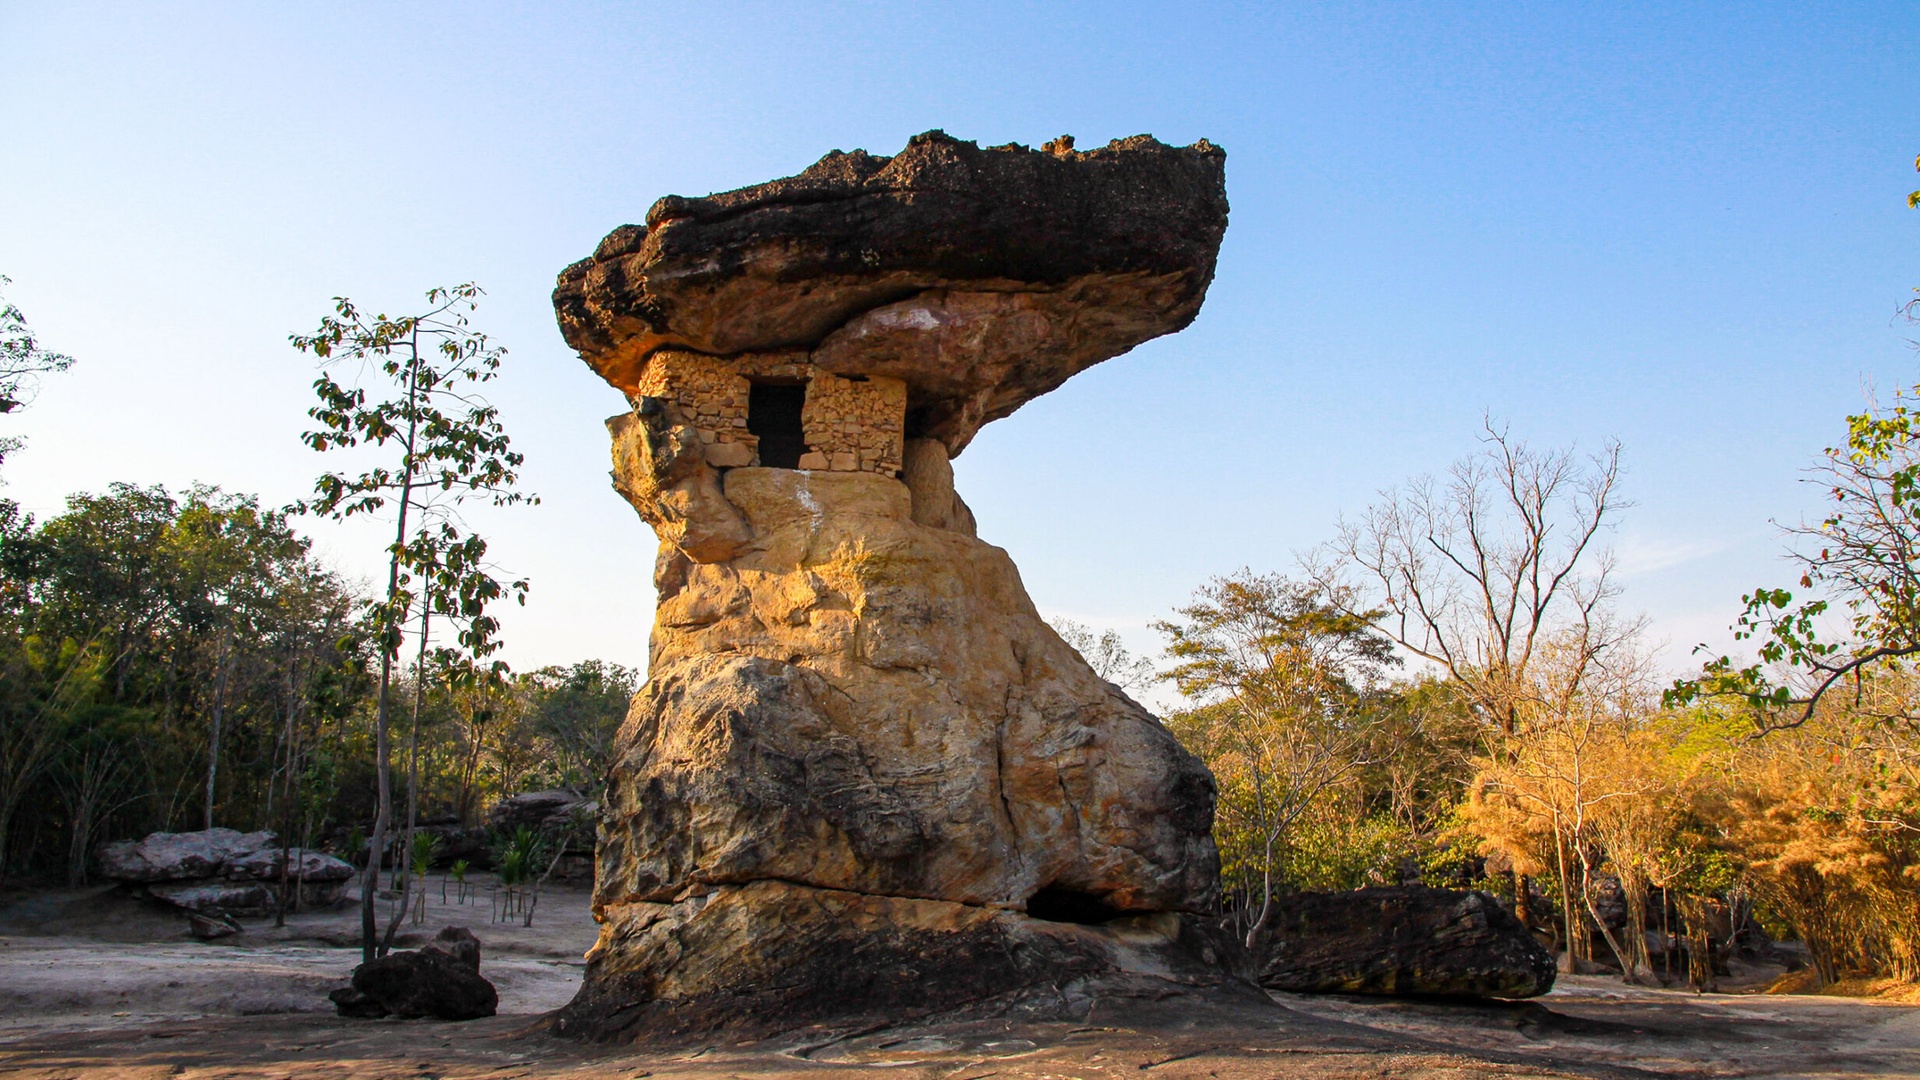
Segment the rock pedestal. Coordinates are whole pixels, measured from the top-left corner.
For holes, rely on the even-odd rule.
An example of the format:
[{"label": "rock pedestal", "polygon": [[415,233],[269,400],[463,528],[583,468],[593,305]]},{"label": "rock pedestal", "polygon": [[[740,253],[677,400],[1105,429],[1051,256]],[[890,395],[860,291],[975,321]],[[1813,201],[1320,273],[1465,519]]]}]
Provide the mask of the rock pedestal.
[{"label": "rock pedestal", "polygon": [[603,926],[580,994],[556,1022],[562,1032],[601,1038],[785,1025],[882,1012],[894,1017],[996,1001],[1074,998],[1067,988],[1122,971],[1204,980],[1209,967],[1181,944],[1181,913],[1207,910],[1218,894],[1211,775],[1148,712],[1095,674],[1038,616],[1005,552],[979,540],[949,465],[977,430],[1082,369],[1191,321],[1203,298],[1226,219],[1222,153],[1205,143],[1175,149],[1141,136],[1089,152],[977,147],[931,132],[891,159],[835,152],[800,176],[705,199],[667,198],[562,275],[554,299],[567,340],[635,405],[612,421],[615,484],[660,536],[649,679],[621,731],[601,818],[594,909]]}]

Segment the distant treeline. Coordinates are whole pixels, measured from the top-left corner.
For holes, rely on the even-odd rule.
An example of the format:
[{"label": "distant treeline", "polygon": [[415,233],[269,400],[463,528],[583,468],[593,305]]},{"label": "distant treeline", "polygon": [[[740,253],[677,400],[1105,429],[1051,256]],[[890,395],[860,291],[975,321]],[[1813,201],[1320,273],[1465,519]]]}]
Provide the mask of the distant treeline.
[{"label": "distant treeline", "polygon": [[[364,597],[317,557],[281,511],[265,509],[252,497],[199,486],[183,493],[116,483],[106,493],[73,495],[65,512],[40,523],[0,500],[0,873],[86,881],[89,853],[100,841],[165,829],[274,829],[298,842],[370,826],[374,805],[371,711],[378,655]],[[438,677],[429,654],[427,672],[409,671],[395,691],[398,768],[405,770],[417,688],[420,813],[474,823],[500,795],[540,787],[594,788],[638,677],[631,669],[598,661],[479,679]]]}]

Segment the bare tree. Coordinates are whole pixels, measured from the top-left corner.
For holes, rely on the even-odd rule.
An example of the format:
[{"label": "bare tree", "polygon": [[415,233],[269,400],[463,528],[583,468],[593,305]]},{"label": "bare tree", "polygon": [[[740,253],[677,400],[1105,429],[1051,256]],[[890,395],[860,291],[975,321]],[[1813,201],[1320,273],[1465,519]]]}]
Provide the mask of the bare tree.
[{"label": "bare tree", "polygon": [[1561,694],[1577,694],[1593,661],[1639,627],[1609,617],[1606,604],[1618,592],[1611,580],[1613,560],[1597,541],[1616,513],[1629,505],[1619,497],[1620,446],[1611,440],[1595,455],[1581,458],[1572,449],[1537,451],[1488,421],[1483,424],[1482,450],[1452,465],[1444,479],[1423,476],[1389,491],[1357,521],[1341,521],[1337,538],[1310,559],[1309,571],[1334,596],[1351,597],[1352,609],[1379,607],[1385,613],[1379,625],[1403,650],[1437,665],[1466,692],[1476,712],[1504,732],[1514,733],[1536,690],[1550,682],[1530,678],[1530,670],[1549,637],[1576,651],[1575,679],[1550,681]]},{"label": "bare tree", "polygon": [[1158,678],[1151,660],[1131,654],[1116,631],[1108,628],[1097,636],[1086,625],[1064,617],[1049,620],[1050,625],[1066,643],[1076,650],[1100,678],[1128,692],[1142,692]]}]

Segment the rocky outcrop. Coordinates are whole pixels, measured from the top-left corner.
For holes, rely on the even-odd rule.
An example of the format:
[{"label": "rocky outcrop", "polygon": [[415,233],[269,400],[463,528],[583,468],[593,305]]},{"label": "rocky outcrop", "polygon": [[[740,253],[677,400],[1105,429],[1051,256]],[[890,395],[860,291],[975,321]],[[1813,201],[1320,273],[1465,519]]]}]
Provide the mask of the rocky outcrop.
[{"label": "rocky outcrop", "polygon": [[245,833],[219,828],[187,833],[155,833],[137,841],[118,841],[101,845],[95,856],[102,876],[119,882],[149,898],[207,916],[266,914],[276,906],[283,860],[287,879],[300,889],[303,906],[327,906],[338,902],[346,883],[356,873],[350,864],[322,852],[301,848],[283,849],[273,832]]},{"label": "rocky outcrop", "polygon": [[217,877],[225,873],[230,863],[277,844],[277,837],[271,832],[242,833],[229,829],[212,829],[197,832],[179,833],[156,832],[138,841],[128,840],[103,844],[95,854],[102,875],[114,880],[137,883],[175,881]]},{"label": "rocky outcrop", "polygon": [[[612,420],[616,485],[660,537],[649,675],[620,734],[601,819],[595,910],[603,925],[580,995],[560,1018],[561,1031],[604,1038],[731,1027],[763,1028],[878,1010],[895,1017],[1133,972],[1193,969],[1179,913],[1207,910],[1218,894],[1211,776],[1147,711],[1098,676],[1037,614],[1007,553],[980,541],[949,464],[978,428],[1088,366],[1190,322],[1204,295],[1225,221],[1222,153],[1207,144],[1175,149],[1141,136],[1089,152],[978,147],[931,132],[892,159],[834,153],[802,176],[703,200],[667,199],[563,274],[554,298],[564,333],[599,373],[634,396],[635,410]],[[794,426],[778,437],[756,403],[767,386]],[[756,465],[781,437],[798,469]]]},{"label": "rocky outcrop", "polygon": [[521,828],[529,828],[554,840],[571,844],[584,823],[590,824],[598,814],[598,804],[576,792],[564,788],[520,793],[503,799],[492,807],[487,814],[487,827],[495,833],[509,835]]},{"label": "rocky outcrop", "polygon": [[1259,983],[1271,989],[1308,993],[1523,998],[1547,993],[1555,982],[1554,958],[1517,919],[1488,894],[1403,885],[1337,893],[1309,893],[1277,898],[1259,954]]},{"label": "rocky outcrop", "polygon": [[340,1016],[377,1019],[390,1015],[405,1019],[431,1017],[455,1021],[478,1019],[496,1014],[498,999],[495,987],[480,974],[481,947],[478,939],[464,927],[448,926],[418,951],[398,951],[362,964],[352,973],[351,986],[328,994]]},{"label": "rocky outcrop", "polygon": [[494,837],[510,837],[523,827],[539,834],[547,844],[552,876],[561,879],[588,878],[593,872],[592,858],[595,844],[594,823],[598,816],[599,804],[565,788],[515,794],[503,799],[488,812],[486,833]]}]

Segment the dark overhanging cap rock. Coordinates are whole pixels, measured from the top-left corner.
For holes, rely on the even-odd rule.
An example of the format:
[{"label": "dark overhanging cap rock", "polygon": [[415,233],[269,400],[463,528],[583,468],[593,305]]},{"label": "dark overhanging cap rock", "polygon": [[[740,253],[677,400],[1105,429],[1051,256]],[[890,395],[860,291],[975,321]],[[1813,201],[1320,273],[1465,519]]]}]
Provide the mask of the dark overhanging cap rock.
[{"label": "dark overhanging cap rock", "polygon": [[607,236],[593,255],[563,271],[553,297],[563,336],[606,380],[631,393],[652,352],[668,347],[719,355],[805,348],[828,371],[899,376],[910,386],[910,431],[942,438],[956,453],[984,423],[1055,387],[1079,370],[1190,323],[1205,297],[1227,221],[1223,151],[1204,140],[1179,149],[1142,134],[1081,153],[1064,137],[1039,151],[1016,145],[986,148],[932,130],[892,157],[834,151],[800,175],[702,198],[663,197],[649,210],[646,226],[624,225]]}]

